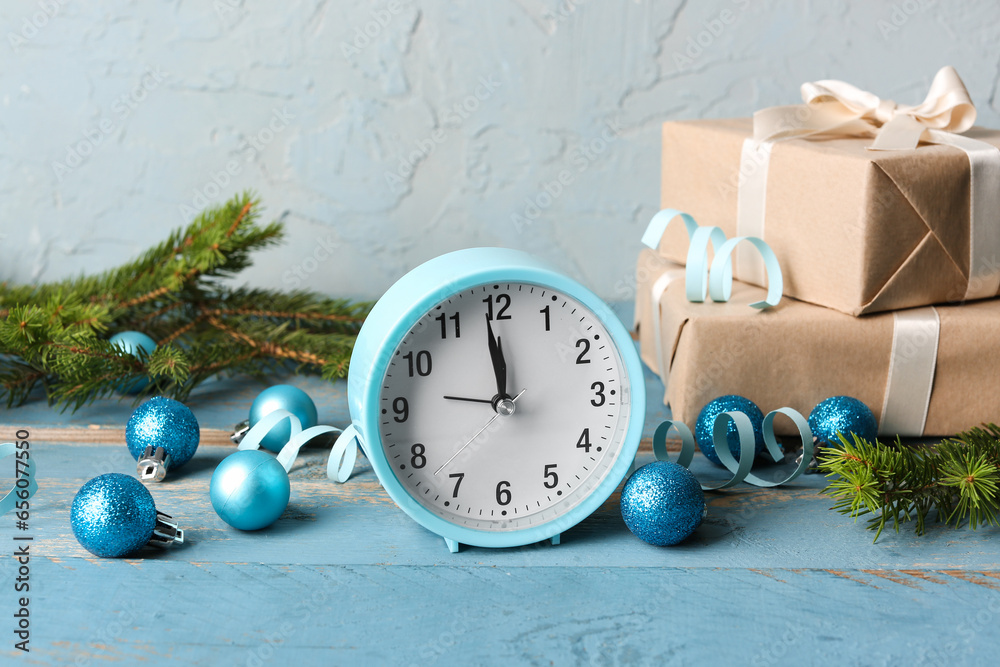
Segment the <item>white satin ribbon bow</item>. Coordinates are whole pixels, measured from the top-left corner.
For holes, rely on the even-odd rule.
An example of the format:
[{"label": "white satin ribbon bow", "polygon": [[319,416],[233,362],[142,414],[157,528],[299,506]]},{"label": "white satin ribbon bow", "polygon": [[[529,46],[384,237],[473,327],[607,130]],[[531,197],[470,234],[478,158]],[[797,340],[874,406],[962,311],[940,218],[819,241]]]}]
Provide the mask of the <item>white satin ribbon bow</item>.
[{"label": "white satin ribbon bow", "polygon": [[976,109],[963,82],[953,67],[947,65],[936,74],[924,102],[917,105],[901,105],[891,100],[884,100],[871,93],[839,80],[826,80],[805,83],[800,87],[804,105],[781,106],[764,109],[754,113],[754,140],[764,141],[826,133],[875,136],[871,150],[902,150],[915,148],[920,140],[935,141],[936,132],[961,133],[971,128],[976,120]]}]

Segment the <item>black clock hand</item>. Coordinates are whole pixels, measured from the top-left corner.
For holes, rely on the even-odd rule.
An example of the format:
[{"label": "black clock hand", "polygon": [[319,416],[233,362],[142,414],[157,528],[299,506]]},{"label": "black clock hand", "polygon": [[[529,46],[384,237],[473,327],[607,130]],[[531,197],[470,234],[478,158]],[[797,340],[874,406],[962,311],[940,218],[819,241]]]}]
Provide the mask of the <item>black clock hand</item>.
[{"label": "black clock hand", "polygon": [[489,399],[481,399],[464,397],[452,396],[447,396],[447,395],[442,398],[449,400],[453,400],[473,402],[491,404],[492,406],[493,401]]},{"label": "black clock hand", "polygon": [[486,317],[487,323],[489,351],[494,372],[497,388],[497,397],[493,400],[498,401],[508,398],[506,391],[507,379],[506,363],[503,354],[501,341],[495,336],[493,332],[489,315],[487,313]]}]

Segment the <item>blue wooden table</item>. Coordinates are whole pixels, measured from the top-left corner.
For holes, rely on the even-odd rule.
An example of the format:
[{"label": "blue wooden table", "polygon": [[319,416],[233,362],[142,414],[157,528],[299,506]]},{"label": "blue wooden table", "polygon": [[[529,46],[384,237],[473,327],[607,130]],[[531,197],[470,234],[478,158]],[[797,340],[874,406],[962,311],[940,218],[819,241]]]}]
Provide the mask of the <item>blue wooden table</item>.
[{"label": "blue wooden table", "polygon": [[[85,480],[108,471],[134,473],[135,463],[124,446],[123,427],[132,408],[129,402],[101,401],[75,414],[57,413],[40,401],[2,414],[0,440],[10,440],[17,428],[29,429],[40,489],[32,502],[30,583],[31,653],[13,650],[16,563],[9,557],[1,559],[0,632],[4,664],[154,664],[173,662],[187,665],[438,664],[701,664],[994,665],[1000,642],[1000,544],[996,530],[960,531],[934,526],[926,537],[886,532],[876,545],[863,526],[828,510],[831,501],[817,493],[825,481],[805,475],[786,487],[766,490],[746,486],[708,496],[708,518],[687,542],[672,548],[651,547],[632,536],[620,518],[617,493],[589,519],[563,535],[562,544],[498,550],[467,548],[456,554],[394,506],[361,456],[353,479],[341,487],[325,480],[325,451],[307,448],[292,470],[292,503],[273,527],[253,534],[232,530],[214,514],[207,496],[212,469],[234,449],[227,436],[263,386],[244,379],[227,379],[203,386],[189,401],[202,426],[202,444],[194,461],[163,483],[150,487],[159,508],[175,517],[186,531],[186,545],[122,560],[95,559],[75,541],[68,522],[71,499]],[[292,380],[315,397],[323,423],[343,424],[346,419],[345,384],[299,378]],[[648,374],[647,437],[666,413],[659,405],[663,386]],[[13,551],[14,518],[0,517],[5,551]],[[701,478],[720,475],[700,454],[691,468]],[[640,452],[640,465],[653,459],[647,442]],[[13,460],[5,458],[5,485],[13,476]]]}]

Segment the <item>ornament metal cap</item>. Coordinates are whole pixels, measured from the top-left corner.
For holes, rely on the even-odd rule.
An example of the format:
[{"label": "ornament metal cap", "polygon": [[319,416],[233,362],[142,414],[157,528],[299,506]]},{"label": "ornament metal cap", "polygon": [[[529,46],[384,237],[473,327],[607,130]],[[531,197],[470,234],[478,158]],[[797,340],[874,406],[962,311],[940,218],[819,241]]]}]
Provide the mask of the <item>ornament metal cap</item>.
[{"label": "ornament metal cap", "polygon": [[[820,438],[814,436],[813,441],[814,448],[812,457],[807,467],[804,471],[804,474],[818,474],[821,472],[819,465],[818,456],[824,446],[819,439]],[[803,458],[803,452],[800,451],[793,462],[797,465],[800,464]]]},{"label": "ornament metal cap", "polygon": [[230,436],[231,441],[235,444],[239,445],[251,428],[250,426],[249,419],[245,419],[234,426],[234,431]]},{"label": "ornament metal cap", "polygon": [[138,459],[137,467],[137,471],[141,480],[145,482],[149,481],[156,482],[161,482],[165,477],[169,469],[171,457],[166,452],[163,447],[158,447],[154,449],[152,446],[147,446],[144,451],[142,456]]},{"label": "ornament metal cap", "polygon": [[172,517],[158,510],[156,512],[156,524],[153,532],[147,544],[153,546],[164,548],[177,544],[184,544],[184,532],[172,518]]}]

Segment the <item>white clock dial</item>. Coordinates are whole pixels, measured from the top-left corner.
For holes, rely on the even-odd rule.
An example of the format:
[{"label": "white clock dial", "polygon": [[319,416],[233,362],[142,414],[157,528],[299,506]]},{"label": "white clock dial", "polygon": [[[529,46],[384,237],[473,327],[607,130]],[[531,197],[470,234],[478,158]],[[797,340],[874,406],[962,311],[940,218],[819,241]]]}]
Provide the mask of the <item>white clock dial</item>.
[{"label": "white clock dial", "polygon": [[[394,352],[382,382],[379,401],[381,446],[400,484],[423,506],[451,523],[478,530],[513,531],[550,522],[577,506],[603,481],[618,458],[629,423],[630,391],[628,376],[614,341],[598,317],[576,300],[542,285],[494,282],[461,291],[434,306],[415,323]],[[502,359],[506,374],[494,367]]]}]

